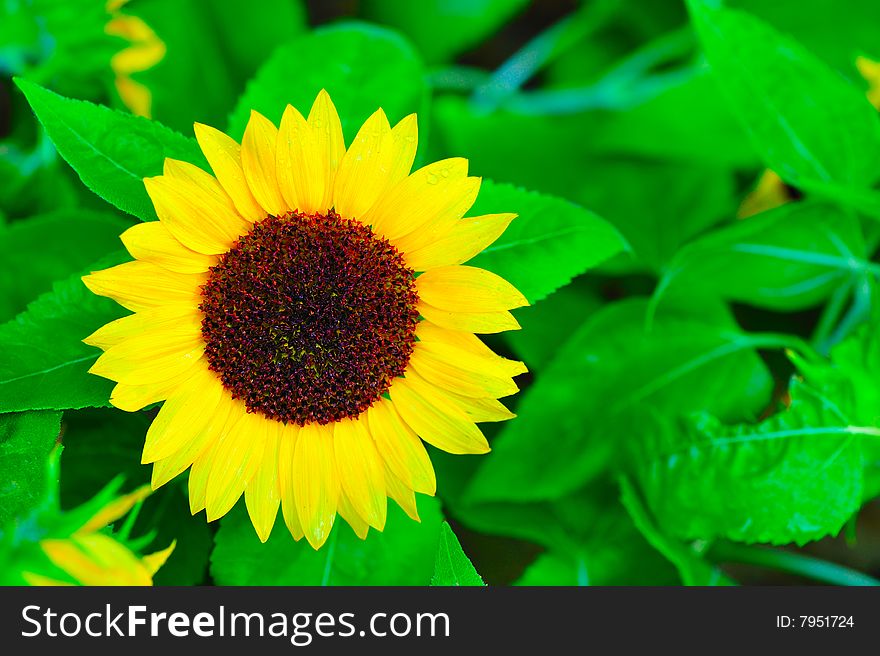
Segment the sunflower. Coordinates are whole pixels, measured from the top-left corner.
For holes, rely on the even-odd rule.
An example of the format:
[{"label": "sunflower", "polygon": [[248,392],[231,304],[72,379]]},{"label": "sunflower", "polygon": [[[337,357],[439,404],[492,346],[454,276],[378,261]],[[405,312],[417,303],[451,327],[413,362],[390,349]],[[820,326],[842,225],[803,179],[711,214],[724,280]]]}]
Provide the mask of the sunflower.
[{"label": "sunflower", "polygon": [[17,586],[23,582],[35,586],[80,585],[92,586],[125,585],[152,586],[152,577],[165,562],[174,549],[174,542],[162,551],[140,557],[120,538],[102,530],[119,519],[150,494],[151,490],[146,486],[124,496],[105,501],[118,482],[106,489],[97,497],[80,508],[57,516],[37,543],[31,541],[32,528],[14,540],[14,548],[0,557],[0,584]]},{"label": "sunflower", "polygon": [[121,9],[130,0],[107,0],[106,11],[112,16],[105,26],[105,33],[127,40],[130,44],[118,52],[111,58],[111,67],[115,75],[115,86],[118,94],[124,105],[134,114],[147,117],[151,117],[152,101],[152,93],[145,85],[132,79],[131,74],[148,70],[162,60],[166,53],[166,45],[148,24],[139,17],[122,13]]},{"label": "sunflower", "polygon": [[433,496],[437,482],[423,441],[453,454],[482,454],[490,448],[477,423],[514,417],[497,399],[519,391],[512,378],[526,371],[523,364],[497,356],[475,335],[519,328],[509,310],[528,304],[522,294],[497,274],[462,264],[496,240],[516,215],[496,214],[462,218],[477,198],[481,179],[469,176],[466,159],[441,160],[410,173],[418,145],[415,114],[391,128],[381,108],[366,121],[346,151],[339,118],[328,94],[321,90],[306,120],[293,106],[286,107],[279,127],[252,111],[241,144],[211,127],[195,124],[195,136],[215,176],[189,163],[167,159],[161,176],[144,180],[160,221],[132,226],[121,239],[135,260],[83,278],[92,292],[112,298],[135,313],[106,325],[84,341],[105,350],[90,372],[117,381],[110,401],[128,412],[165,400],[146,435],[142,461],[153,464],[152,486],[157,488],[189,468],[190,507],[194,514],[205,508],[208,522],[225,515],[242,495],[259,539],[267,541],[280,507],[289,532],[317,549],[326,541],[338,512],[361,538],[385,525],[388,496],[418,520],[414,491]]}]

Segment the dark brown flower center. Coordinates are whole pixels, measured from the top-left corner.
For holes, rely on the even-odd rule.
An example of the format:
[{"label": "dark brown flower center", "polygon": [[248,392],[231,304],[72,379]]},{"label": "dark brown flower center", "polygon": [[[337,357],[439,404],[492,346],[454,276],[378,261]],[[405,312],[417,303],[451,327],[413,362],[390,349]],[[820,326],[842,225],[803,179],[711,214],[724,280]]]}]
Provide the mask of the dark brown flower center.
[{"label": "dark brown flower center", "polygon": [[271,216],[259,223],[213,266],[202,292],[202,330],[209,367],[218,374],[233,397],[242,399],[249,410],[283,422],[323,424],[359,415],[388,390],[393,378],[403,374],[413,349],[418,318],[415,278],[394,246],[357,221],[342,218],[332,210],[326,214],[305,215],[295,212],[279,217]]}]

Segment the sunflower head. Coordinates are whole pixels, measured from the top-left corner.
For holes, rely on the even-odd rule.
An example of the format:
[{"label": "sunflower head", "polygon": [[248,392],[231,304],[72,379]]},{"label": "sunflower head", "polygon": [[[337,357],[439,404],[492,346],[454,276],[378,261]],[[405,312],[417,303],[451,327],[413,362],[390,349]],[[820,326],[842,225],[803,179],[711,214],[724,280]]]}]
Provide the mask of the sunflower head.
[{"label": "sunflower head", "polygon": [[85,277],[86,286],[135,312],[99,329],[85,341],[105,350],[90,371],[118,382],[110,401],[128,412],[165,401],[147,433],[142,461],[154,464],[152,486],[157,487],[189,468],[190,505],[194,514],[205,508],[209,521],[224,515],[242,495],[259,538],[268,539],[280,507],[289,532],[319,549],[340,514],[360,537],[385,525],[387,496],[417,520],[415,493],[435,494],[435,476],[423,441],[454,454],[485,453],[490,448],[476,423],[505,420],[514,416],[497,400],[518,390],[512,378],[526,370],[523,364],[497,356],[475,335],[519,328],[509,310],[528,304],[522,294],[498,275],[463,264],[499,237],[515,214],[465,217],[479,191],[480,179],[468,176],[467,160],[452,157],[411,172],[418,141],[414,114],[391,127],[382,109],[370,116],[346,150],[339,118],[327,92],[320,92],[307,118],[288,105],[279,126],[253,111],[240,144],[212,127],[196,124],[194,133],[214,175],[188,163],[167,159],[163,175],[144,180],[160,221],[133,226],[121,238],[135,260]]},{"label": "sunflower head", "polygon": [[141,586],[152,585],[152,577],[165,562],[174,549],[174,543],[161,551],[143,556],[137,554],[144,540],[129,540],[127,527],[115,535],[106,528],[124,516],[151,493],[150,487],[146,486],[120,497],[114,495],[122,480],[115,480],[87,504],[66,512],[60,512],[55,508],[40,509],[24,529],[10,532],[6,544],[0,545],[0,581],[5,585],[25,584],[39,586],[69,585],[108,586],[126,585]]},{"label": "sunflower head", "polygon": [[148,87],[132,78],[132,74],[147,71],[163,59],[167,49],[165,44],[148,24],[137,16],[126,14],[121,11],[129,0],[108,0],[105,7],[110,16],[105,26],[105,33],[125,40],[129,44],[112,56],[110,64],[115,76],[115,87],[124,105],[133,113],[140,116],[150,117],[152,108],[152,93]]}]

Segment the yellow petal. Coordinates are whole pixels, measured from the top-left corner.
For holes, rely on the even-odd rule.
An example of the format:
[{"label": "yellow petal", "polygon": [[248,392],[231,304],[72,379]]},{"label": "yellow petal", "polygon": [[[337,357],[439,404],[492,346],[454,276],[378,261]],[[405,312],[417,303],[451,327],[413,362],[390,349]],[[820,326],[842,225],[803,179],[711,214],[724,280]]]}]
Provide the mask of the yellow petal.
[{"label": "yellow petal", "polygon": [[490,448],[479,428],[468,418],[464,412],[413,372],[408,371],[406,378],[396,378],[389,391],[392,402],[402,418],[423,440],[447,452],[458,454],[477,454],[489,452]]},{"label": "yellow petal", "polygon": [[[164,175],[145,179],[144,183],[161,222],[183,245],[197,252],[209,255],[222,254],[229,250],[238,238],[249,231],[250,225],[226,202],[221,202],[216,195],[208,191],[202,186],[184,178]],[[217,189],[222,193],[218,183],[214,182]]]},{"label": "yellow petal", "polygon": [[311,108],[308,118],[308,122],[313,138],[315,153],[321,163],[320,168],[324,173],[324,193],[319,206],[320,212],[329,209],[332,204],[332,193],[335,176],[345,152],[345,144],[340,120],[336,109],[328,93],[323,88],[318,94]]},{"label": "yellow petal", "polygon": [[173,540],[168,547],[159,551],[148,554],[143,556],[142,561],[143,564],[148,573],[152,576],[163,566],[176,547],[177,541]]},{"label": "yellow petal", "polygon": [[[486,366],[488,371],[495,375],[513,377],[528,372],[527,368],[523,362],[506,359],[496,354],[475,335],[467,332],[442,328],[428,321],[421,321],[416,330],[416,337],[422,342],[448,345],[468,351],[473,354],[482,357],[481,361]],[[491,363],[487,362],[482,359],[488,359]]]},{"label": "yellow petal", "polygon": [[204,354],[204,341],[198,321],[185,321],[192,315],[179,319],[178,325],[167,325],[156,327],[128,338],[104,352],[88,371],[93,374],[131,385],[159,383],[182,374],[195,364]]},{"label": "yellow petal", "polygon": [[289,424],[280,428],[278,455],[278,475],[283,517],[290,533],[295,540],[299,541],[304,535],[297,509],[294,482],[293,466],[295,449],[300,430],[296,424]]},{"label": "yellow petal", "polygon": [[278,139],[277,162],[279,185],[283,195],[289,206],[303,213],[326,212],[331,206],[334,177],[345,151],[341,127],[335,108],[327,93],[322,90],[316,98],[307,120],[292,106],[288,105],[283,115]]},{"label": "yellow petal", "polygon": [[288,212],[291,208],[284,200],[279,189],[276,167],[276,143],[278,139],[278,131],[274,124],[256,111],[252,111],[242,142],[241,160],[245,179],[253,196],[266,212],[271,215],[280,216]]},{"label": "yellow petal", "polygon": [[[229,425],[247,411],[241,401],[232,399],[221,393],[219,402],[214,413],[197,423],[190,426],[188,435],[183,442],[182,446],[170,455],[154,462],[151,482],[151,486],[154,490],[168,482],[187,469],[209,449],[213,446]],[[203,499],[201,507],[205,507]],[[201,497],[204,499],[204,490]]]},{"label": "yellow petal", "polygon": [[867,97],[874,107],[880,109],[880,62],[874,61],[863,56],[856,57],[856,64],[859,71],[862,76],[868,83],[868,88],[866,92]]},{"label": "yellow petal", "polygon": [[148,571],[133,553],[107,535],[95,533],[63,539],[47,539],[40,543],[41,548],[53,563],[82,585],[93,586],[107,586],[128,585],[147,586],[153,583]]},{"label": "yellow petal", "polygon": [[[366,539],[370,526],[358,514],[344,492],[340,492],[337,509],[340,516],[349,524],[356,535],[362,540]],[[384,486],[384,476],[383,478],[383,488]]]},{"label": "yellow petal", "polygon": [[278,455],[280,439],[285,427],[279,422],[271,422],[267,426],[265,447],[262,460],[256,472],[245,487],[245,496],[246,506],[253,525],[261,542],[267,542],[273,528],[281,500],[281,496],[279,480]]},{"label": "yellow petal", "polygon": [[227,210],[237,215],[237,211],[231,199],[218,181],[213,176],[197,166],[187,162],[166,157],[163,164],[163,175],[167,178],[176,179],[198,189]]},{"label": "yellow petal", "polygon": [[389,497],[393,499],[409,517],[415,521],[420,522],[414,491],[405,484],[393,474],[386,464],[385,475],[386,489]]},{"label": "yellow petal", "polygon": [[218,442],[216,446],[217,451],[208,480],[206,495],[206,512],[208,521],[213,521],[225,515],[235,504],[244,492],[246,486],[261,466],[271,420],[258,413],[246,412]]},{"label": "yellow petal", "polygon": [[417,148],[417,127],[415,114],[405,118],[392,130],[383,111],[379,108],[363,125],[343,158],[336,176],[332,203],[339,214],[348,218],[361,218],[383,194],[409,174]]},{"label": "yellow petal", "polygon": [[432,269],[416,277],[416,287],[421,300],[434,307],[454,312],[497,312],[525,306],[529,303],[522,294],[507,281],[493,273],[476,267],[458,265]]},{"label": "yellow petal", "polygon": [[[129,73],[145,71],[161,61],[166,52],[166,46],[147,23],[139,17],[131,15],[119,14],[111,18],[105,25],[105,33],[122,38],[133,44],[116,53],[111,59],[111,67],[115,73]],[[109,12],[115,11],[108,8]]]},{"label": "yellow petal", "polygon": [[84,343],[106,350],[122,342],[131,337],[139,335],[152,329],[160,329],[181,323],[200,322],[200,316],[197,310],[183,306],[171,306],[158,307],[141,311],[118,319],[106,324],[84,339]]},{"label": "yellow petal", "polygon": [[283,114],[279,129],[276,154],[276,166],[278,173],[278,185],[285,202],[291,208],[297,211],[308,213],[317,211],[323,194],[323,172],[318,169],[314,145],[306,119],[291,105],[287,105]]},{"label": "yellow petal", "polygon": [[339,491],[339,481],[333,447],[333,434],[329,427],[316,424],[308,424],[301,428],[295,446],[292,474],[297,512],[306,538],[314,549],[318,549],[323,545],[330,533],[335,518]]},{"label": "yellow petal", "polygon": [[410,357],[409,366],[428,382],[445,389],[465,396],[477,398],[498,398],[516,393],[518,388],[512,379],[492,371],[494,360],[480,356],[447,344],[423,342],[417,342]]},{"label": "yellow petal", "polygon": [[791,201],[792,199],[788,189],[780,177],[770,169],[764,171],[753,191],[748,194],[741,204],[737,212],[737,217],[743,219],[780,206]]},{"label": "yellow petal", "polygon": [[466,218],[457,221],[449,231],[419,248],[404,251],[404,260],[409,267],[416,271],[427,271],[438,267],[460,264],[469,260],[494,242],[505,230],[509,224],[517,215],[513,214],[493,214]]},{"label": "yellow petal", "polygon": [[472,421],[476,423],[483,422],[495,422],[507,420],[517,416],[508,410],[500,401],[490,398],[475,398],[461,395],[439,387],[432,387],[430,391],[431,395],[439,397],[458,408]]},{"label": "yellow petal", "polygon": [[267,213],[256,200],[251,192],[246,180],[242,164],[241,147],[234,139],[210,126],[195,123],[194,128],[195,135],[200,147],[218,180],[232,200],[240,215],[249,221],[256,222],[266,217]]},{"label": "yellow petal", "polygon": [[145,485],[128,494],[124,495],[113,500],[102,508],[77,530],[77,533],[88,533],[97,531],[109,525],[123,516],[130,511],[132,507],[143,500],[150,495],[151,491],[150,487]]},{"label": "yellow petal", "polygon": [[479,179],[467,177],[467,160],[460,158],[452,158],[430,164],[416,171],[390,189],[369,210],[361,220],[396,245],[402,242],[406,236],[428,229],[434,231],[442,226],[444,232],[467,212],[475,200],[479,187]]},{"label": "yellow petal", "polygon": [[436,478],[430,459],[421,441],[412,429],[402,420],[391,402],[383,397],[366,411],[368,424],[379,454],[394,474],[409,487],[418,492],[433,495],[436,490]]},{"label": "yellow petal", "polygon": [[463,215],[470,209],[478,195],[482,179],[474,177],[468,177],[458,185],[450,192],[453,196],[445,208],[410,232],[393,240],[395,247],[402,252],[407,252],[420,250],[438,241],[449,233],[457,224],[461,223]]},{"label": "yellow petal", "polygon": [[117,383],[111,393],[110,403],[115,407],[128,412],[134,412],[140,410],[149,405],[166,399],[184,383],[197,373],[200,363],[204,363],[204,359],[200,359],[194,366],[178,375],[161,382],[144,385],[129,385],[122,383]]},{"label": "yellow petal", "polygon": [[466,416],[473,422],[494,422],[503,421],[514,418],[516,415],[508,410],[501,402],[495,399],[487,398],[475,398],[463,396],[444,390],[446,396],[458,407],[465,412]]},{"label": "yellow petal", "polygon": [[226,392],[216,375],[205,367],[199,366],[192,377],[179,387],[163,405],[147,432],[141,463],[150,463],[167,457],[186,446],[211,424],[211,420]]},{"label": "yellow petal", "polygon": [[29,586],[46,587],[69,586],[75,585],[74,583],[63,581],[31,572],[24,571],[26,572],[22,572],[22,577]]},{"label": "yellow petal", "polygon": [[509,311],[491,312],[457,312],[435,308],[421,300],[418,305],[418,309],[421,315],[430,322],[441,327],[453,330],[484,334],[497,333],[509,330],[517,330],[521,327]]},{"label": "yellow petal", "polygon": [[385,493],[383,468],[365,419],[345,419],[334,423],[334,450],[341,487],[357,514],[370,525],[381,531],[385,525],[387,506],[387,498]]},{"label": "yellow petal", "polygon": [[160,221],[151,221],[137,224],[126,230],[120,237],[128,252],[136,259],[152,263],[174,272],[183,273],[198,273],[206,271],[217,262],[217,257],[196,252],[182,245]]},{"label": "yellow petal", "polygon": [[[206,508],[207,483],[217,454],[216,441],[211,441],[207,447],[194,461],[190,471],[188,483],[190,511],[194,515]],[[224,435],[240,417],[240,415],[231,418],[223,428]]]},{"label": "yellow petal", "polygon": [[151,263],[136,261],[132,261],[82,277],[83,282],[93,293],[111,298],[124,307],[133,311],[138,311],[165,305],[177,304],[196,309],[201,302],[201,287],[207,280],[207,273],[189,274],[175,273]]},{"label": "yellow petal", "polygon": [[150,89],[143,84],[133,80],[126,74],[119,74],[114,81],[114,85],[121,100],[126,107],[135,115],[151,118],[152,96]]}]

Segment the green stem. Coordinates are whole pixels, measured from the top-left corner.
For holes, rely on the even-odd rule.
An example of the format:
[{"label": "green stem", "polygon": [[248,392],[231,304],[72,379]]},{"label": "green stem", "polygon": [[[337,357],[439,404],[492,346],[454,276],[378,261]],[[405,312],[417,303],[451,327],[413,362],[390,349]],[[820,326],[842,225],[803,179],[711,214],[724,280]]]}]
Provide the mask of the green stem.
[{"label": "green stem", "polygon": [[622,110],[645,102],[671,87],[678,86],[697,74],[695,68],[688,66],[651,75],[650,71],[659,66],[680,58],[693,47],[693,35],[690,29],[682,29],[662,36],[647,44],[612,67],[598,80],[586,86],[562,89],[548,89],[526,92],[518,91],[521,85],[501,88],[496,74],[477,94],[491,95],[489,100],[497,104],[503,100],[506,107],[519,113],[538,115],[552,115],[569,114],[598,109]]},{"label": "green stem", "polygon": [[450,66],[429,71],[428,82],[434,91],[471,91],[487,83],[491,75],[484,70],[476,67],[460,66]]},{"label": "green stem", "polygon": [[143,500],[135,504],[133,508],[129,512],[126,517],[125,521],[118,533],[119,538],[124,541],[129,540],[132,531],[142,508],[143,504]]},{"label": "green stem", "polygon": [[856,282],[854,295],[852,304],[847,312],[840,321],[833,333],[828,337],[828,345],[829,349],[844,339],[870,315],[872,302],[872,285],[867,276],[863,276]]},{"label": "green stem", "polygon": [[767,547],[742,545],[730,542],[717,542],[707,551],[707,557],[715,562],[733,562],[760,566],[786,572],[828,584],[846,586],[880,586],[880,580],[863,573],[844,566],[801,554]]},{"label": "green stem", "polygon": [[810,341],[821,355],[828,355],[832,345],[830,339],[843,313],[848,299],[853,290],[853,280],[848,280],[837,288],[823,310],[813,335]]},{"label": "green stem", "polygon": [[321,586],[325,587],[329,585],[332,569],[332,564],[335,553],[336,543],[337,536],[341,527],[336,526],[336,530],[332,530],[328,540],[327,551],[324,571],[322,577]]},{"label": "green stem", "polygon": [[622,111],[646,102],[666,90],[680,85],[695,75],[694,70],[690,68],[684,68],[624,83],[604,79],[594,84],[580,88],[544,90],[518,93],[511,96],[505,107],[518,113],[533,115],[564,115],[600,109]]},{"label": "green stem", "polygon": [[757,349],[772,349],[791,350],[811,359],[819,359],[819,355],[810,343],[798,336],[784,333],[744,333],[750,346]]},{"label": "green stem", "polygon": [[619,4],[619,0],[598,0],[584,5],[581,9],[561,20],[535,37],[509,58],[493,73],[488,81],[474,91],[474,100],[488,109],[495,107],[518,90],[537,73],[561,54],[603,26]]}]

